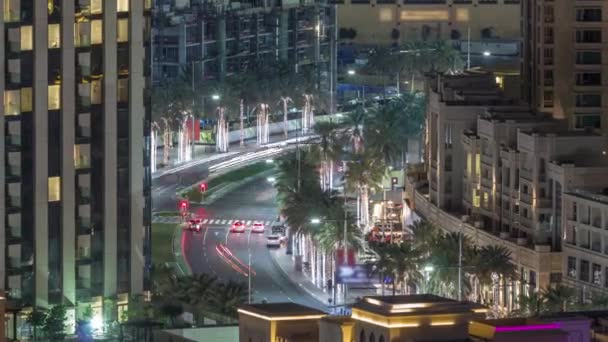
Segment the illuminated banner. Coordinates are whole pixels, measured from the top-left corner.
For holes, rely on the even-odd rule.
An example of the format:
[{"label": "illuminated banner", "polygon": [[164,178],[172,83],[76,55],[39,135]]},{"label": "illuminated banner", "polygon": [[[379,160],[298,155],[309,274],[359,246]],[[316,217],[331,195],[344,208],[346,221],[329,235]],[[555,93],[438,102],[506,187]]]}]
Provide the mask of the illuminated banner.
[{"label": "illuminated banner", "polygon": [[372,279],[369,276],[369,268],[364,265],[356,265],[352,266],[344,265],[338,266],[335,274],[336,284],[368,284],[373,283]]},{"label": "illuminated banner", "polygon": [[355,264],[356,257],[355,250],[353,249],[348,249],[347,253],[347,257],[345,261],[344,254],[344,250],[345,249],[341,248],[335,252],[335,258],[336,264],[337,266],[341,265],[345,265],[354,266]]}]

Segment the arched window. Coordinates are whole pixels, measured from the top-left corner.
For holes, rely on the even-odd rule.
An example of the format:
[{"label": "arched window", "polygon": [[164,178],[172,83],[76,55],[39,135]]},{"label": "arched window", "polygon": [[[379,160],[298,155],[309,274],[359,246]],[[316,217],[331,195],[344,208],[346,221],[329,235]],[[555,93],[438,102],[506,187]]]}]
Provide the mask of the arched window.
[{"label": "arched window", "polygon": [[379,342],[385,342],[385,340],[382,334],[379,339]]},{"label": "arched window", "polygon": [[366,330],[362,329],[359,336],[359,342],[365,342],[365,331]]},{"label": "arched window", "polygon": [[375,342],[375,336],[373,332],[372,332],[369,337],[369,342]]}]

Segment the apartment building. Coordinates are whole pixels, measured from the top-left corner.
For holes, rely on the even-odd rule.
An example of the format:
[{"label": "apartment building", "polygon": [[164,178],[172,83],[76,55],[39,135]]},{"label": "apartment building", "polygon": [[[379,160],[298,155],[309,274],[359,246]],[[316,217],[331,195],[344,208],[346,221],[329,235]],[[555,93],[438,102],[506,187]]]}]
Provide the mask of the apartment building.
[{"label": "apartment building", "polygon": [[470,33],[470,40],[515,39],[520,38],[520,2],[524,0],[402,0],[333,0],[337,5],[339,28],[353,28],[357,31],[353,42],[360,44],[382,44],[386,45],[408,41],[433,40],[443,40],[466,41]]},{"label": "apartment building", "polygon": [[[94,314],[114,317],[127,303],[128,294],[143,294],[149,274],[150,180],[148,135],[150,115],[146,90],[149,58],[148,53],[151,1],[107,0],[48,1],[30,0],[7,0],[0,3],[0,10],[3,14],[0,24],[6,44],[0,46],[3,64],[0,85],[4,103],[0,117],[0,131],[4,138],[0,139],[0,193],[0,247],[0,289],[6,291],[7,311],[22,312],[7,318],[7,333],[10,338],[22,338],[12,329],[23,324],[23,314],[34,306],[47,307],[59,304],[67,305],[72,324],[83,305],[92,305]],[[104,297],[117,299],[116,307],[103,307]]]},{"label": "apartment building", "polygon": [[567,119],[571,129],[583,129],[588,128],[601,129],[604,133],[608,132],[608,110],[608,90],[604,76],[607,72],[605,60],[608,50],[608,4],[604,1],[582,0],[531,0],[522,2],[522,95],[537,110],[551,113],[555,118]]},{"label": "apartment building", "polygon": [[187,8],[180,10],[174,9],[164,12],[159,9],[165,18],[154,28],[154,58],[153,73],[155,82],[175,78],[185,70],[192,70],[196,82],[221,79],[234,74],[244,73],[260,63],[275,64],[279,61],[293,68],[296,72],[308,66],[314,66],[321,89],[331,90],[335,84],[335,62],[336,58],[335,41],[335,8],[316,1],[285,1],[268,4],[249,2],[234,2],[226,6],[219,6],[212,2],[194,2]]},{"label": "apartment building", "polygon": [[469,72],[461,75],[436,76],[428,81],[428,87],[426,137],[426,169],[428,173],[430,202],[447,211],[459,211],[462,206],[463,172],[465,164],[462,158],[463,154],[463,146],[460,139],[460,134],[465,131],[474,129],[478,116],[491,106],[506,106],[513,105],[513,101],[504,97],[501,90],[494,77],[490,74]]}]

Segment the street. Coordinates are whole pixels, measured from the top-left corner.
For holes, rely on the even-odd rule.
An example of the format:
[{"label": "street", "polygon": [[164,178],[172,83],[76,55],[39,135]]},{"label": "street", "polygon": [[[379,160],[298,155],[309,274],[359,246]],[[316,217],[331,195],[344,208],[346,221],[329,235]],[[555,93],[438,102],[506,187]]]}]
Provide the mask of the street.
[{"label": "street", "polygon": [[228,194],[222,199],[207,207],[193,206],[192,211],[202,218],[204,222],[214,222],[206,224],[200,233],[184,231],[181,238],[184,256],[194,273],[206,273],[214,275],[223,280],[230,279],[247,283],[249,247],[251,252],[251,265],[253,296],[253,302],[272,302],[291,301],[326,310],[324,305],[300,289],[285,276],[272,259],[266,246],[266,235],[269,234],[270,226],[266,225],[266,233],[252,233],[248,244],[249,229],[244,233],[229,233],[230,224],[236,220],[251,224],[254,220],[269,223],[276,220],[278,213],[276,199],[276,191],[265,178],[251,183],[234,192]]}]

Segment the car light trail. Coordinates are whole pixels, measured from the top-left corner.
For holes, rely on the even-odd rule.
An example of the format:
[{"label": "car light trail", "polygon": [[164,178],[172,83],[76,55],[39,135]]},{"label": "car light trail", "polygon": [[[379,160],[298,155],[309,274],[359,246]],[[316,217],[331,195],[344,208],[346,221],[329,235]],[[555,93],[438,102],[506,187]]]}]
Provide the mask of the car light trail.
[{"label": "car light trail", "polygon": [[216,248],[217,253],[221,256],[223,260],[229,264],[233,269],[242,275],[246,277],[248,276],[248,273],[233,262],[229,257],[225,255],[223,251],[220,247],[220,245],[217,245]]},{"label": "car light trail", "polygon": [[255,276],[257,274],[256,273],[253,269],[249,269],[249,267],[237,257],[233,255],[231,251],[224,245],[220,244],[219,247],[226,255],[230,257],[246,270],[248,270],[252,273],[251,274]]}]

